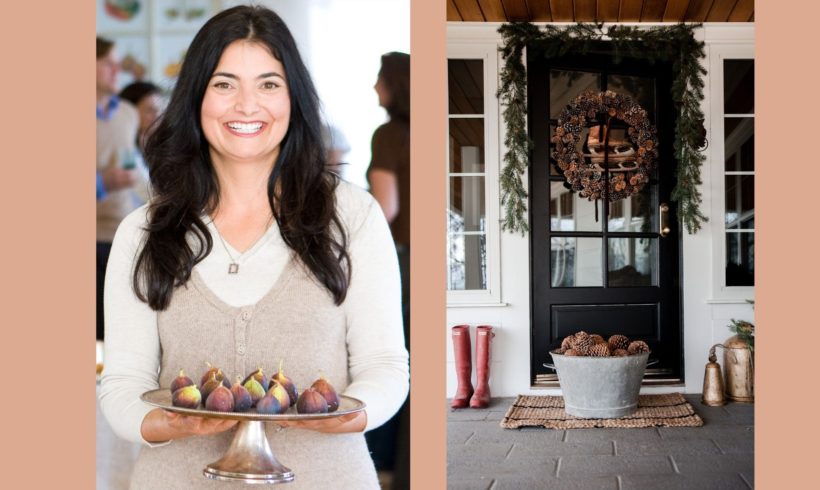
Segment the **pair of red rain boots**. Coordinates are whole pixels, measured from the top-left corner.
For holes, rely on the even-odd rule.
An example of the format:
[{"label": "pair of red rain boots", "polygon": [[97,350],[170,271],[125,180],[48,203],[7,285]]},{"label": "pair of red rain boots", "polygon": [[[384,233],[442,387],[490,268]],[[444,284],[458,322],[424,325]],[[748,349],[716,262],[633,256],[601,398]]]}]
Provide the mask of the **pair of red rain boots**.
[{"label": "pair of red rain boots", "polygon": [[471,382],[472,369],[471,358],[471,345],[469,329],[469,325],[459,325],[452,328],[452,338],[454,349],[458,387],[455,395],[451,403],[451,408],[455,409],[466,408],[469,404],[469,408],[486,408],[490,400],[490,390],[488,385],[490,361],[490,339],[495,336],[490,326],[477,326],[476,331],[476,387],[474,392]]}]

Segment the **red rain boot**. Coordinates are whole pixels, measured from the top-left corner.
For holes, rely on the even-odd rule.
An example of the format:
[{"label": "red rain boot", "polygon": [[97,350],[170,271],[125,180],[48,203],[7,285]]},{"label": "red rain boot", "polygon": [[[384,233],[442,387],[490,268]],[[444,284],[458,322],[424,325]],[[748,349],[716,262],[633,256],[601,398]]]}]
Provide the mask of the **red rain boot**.
[{"label": "red rain boot", "polygon": [[466,408],[469,400],[474,391],[471,382],[472,369],[471,358],[471,345],[470,340],[469,325],[459,325],[452,327],[452,338],[458,383],[458,387],[456,393],[451,402],[451,408],[455,409]]},{"label": "red rain boot", "polygon": [[492,327],[488,326],[478,326],[476,330],[476,372],[477,378],[475,391],[470,401],[470,408],[486,408],[490,400],[490,391],[488,382],[490,367],[490,339],[496,335],[492,331]]}]

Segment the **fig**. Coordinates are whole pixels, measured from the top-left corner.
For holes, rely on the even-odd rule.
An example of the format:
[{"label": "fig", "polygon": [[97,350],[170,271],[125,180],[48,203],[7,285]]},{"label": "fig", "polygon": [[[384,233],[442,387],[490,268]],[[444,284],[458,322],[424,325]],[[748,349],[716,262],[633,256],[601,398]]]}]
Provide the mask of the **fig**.
[{"label": "fig", "polygon": [[259,400],[256,406],[256,412],[264,414],[276,414],[281,413],[281,406],[277,398],[272,395],[273,394],[268,393],[263,397]]},{"label": "fig", "polygon": [[265,389],[259,383],[256,379],[250,378],[243,384],[244,388],[248,391],[250,396],[252,400],[252,405],[254,406],[258,403],[261,398],[265,396]]},{"label": "fig", "polygon": [[340,400],[339,396],[331,384],[322,375],[310,386],[325,398],[328,406],[328,412],[333,412],[337,410],[339,406]]},{"label": "fig", "polygon": [[212,372],[211,378],[204,383],[200,388],[201,393],[203,402],[206,402],[210,394],[218,387],[223,386],[221,381],[216,378],[216,374]]},{"label": "fig", "polygon": [[170,388],[172,393],[182,388],[187,386],[194,385],[194,383],[192,379],[184,374],[184,370],[180,369],[179,374],[172,382]]},{"label": "fig", "polygon": [[178,407],[195,409],[199,407],[202,397],[200,392],[196,385],[193,384],[183,387],[174,391],[172,397],[172,405]]},{"label": "fig", "polygon": [[231,393],[234,399],[234,412],[247,412],[253,405],[253,400],[247,389],[241,384],[239,376],[237,377],[235,382],[231,388]]},{"label": "fig", "polygon": [[223,385],[221,383],[217,388],[213,390],[207,398],[205,404],[205,408],[208,410],[222,412],[233,412],[234,408],[234,398],[230,390]]},{"label": "fig", "polygon": [[283,364],[283,360],[280,360],[279,369],[277,373],[272,376],[272,378],[279,382],[286,390],[290,398],[290,404],[295,405],[298,399],[298,391],[293,381],[288,378],[283,372],[282,366]]},{"label": "fig", "polygon": [[276,380],[272,379],[268,390],[267,394],[274,396],[279,402],[281,407],[280,413],[287,411],[291,404],[289,395],[282,385]]},{"label": "fig", "polygon": [[230,388],[231,386],[227,376],[224,374],[220,368],[213,366],[210,363],[206,362],[208,369],[203,375],[200,382],[200,387],[204,386],[205,383],[210,379],[212,375],[215,375],[218,380],[223,382],[223,384],[226,388]]},{"label": "fig", "polygon": [[242,381],[242,386],[252,377],[257,380],[264,390],[268,385],[268,380],[261,367],[259,367],[251,373]]},{"label": "fig", "polygon": [[328,413],[328,404],[324,397],[319,392],[312,388],[308,388],[299,396],[296,404],[297,412],[303,414]]},{"label": "fig", "polygon": [[213,366],[208,362],[206,362],[207,367],[208,365],[208,370],[202,375],[200,383],[200,386],[203,386],[209,379],[210,381],[211,376],[216,374],[219,370],[219,368]]}]

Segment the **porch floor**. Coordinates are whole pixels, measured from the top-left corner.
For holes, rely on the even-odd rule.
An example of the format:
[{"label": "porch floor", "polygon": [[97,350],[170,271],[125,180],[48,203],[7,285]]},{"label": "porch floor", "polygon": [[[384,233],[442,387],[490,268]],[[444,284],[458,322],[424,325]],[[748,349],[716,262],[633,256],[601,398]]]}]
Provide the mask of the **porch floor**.
[{"label": "porch floor", "polygon": [[514,398],[495,398],[486,410],[466,409],[451,412],[448,404],[447,465],[448,489],[480,490],[533,489],[621,490],[630,489],[660,489],[665,490],[718,489],[725,490],[754,488],[754,404],[730,403],[721,407],[709,407],[701,404],[701,394],[686,394],[686,398],[704,421],[704,426],[691,428],[593,429],[554,430],[541,428],[503,429],[499,425]]}]

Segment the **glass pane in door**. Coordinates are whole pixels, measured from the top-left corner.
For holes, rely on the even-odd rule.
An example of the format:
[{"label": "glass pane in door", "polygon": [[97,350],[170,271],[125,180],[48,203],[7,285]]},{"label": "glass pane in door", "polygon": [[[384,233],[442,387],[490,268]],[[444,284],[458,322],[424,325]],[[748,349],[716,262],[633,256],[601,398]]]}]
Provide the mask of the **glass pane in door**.
[{"label": "glass pane in door", "polygon": [[[563,181],[551,181],[550,186],[550,231],[602,231],[602,201],[595,202],[581,197],[576,193],[565,187]],[[595,216],[595,208],[597,204],[599,213],[597,222]]]},{"label": "glass pane in door", "polygon": [[655,225],[657,221],[656,217],[657,207],[653,201],[653,191],[654,185],[648,184],[638,193],[627,198],[609,203],[608,228],[610,232],[650,232],[658,230]]},{"label": "glass pane in door", "polygon": [[655,109],[655,87],[653,79],[644,77],[620,75],[609,75],[607,79],[607,89],[625,95],[629,96],[643,108],[647,111],[650,121],[654,121]]},{"label": "glass pane in door", "polygon": [[615,287],[653,286],[657,285],[657,239],[647,238],[609,238],[608,243],[608,286]]},{"label": "glass pane in door", "polygon": [[555,119],[559,116],[562,110],[575,98],[582,93],[589,90],[600,91],[601,83],[600,74],[587,72],[563,70],[550,70],[550,85],[549,89],[550,103],[550,118]]},{"label": "glass pane in door", "polygon": [[602,238],[551,237],[550,259],[551,287],[565,287],[602,286]]}]

